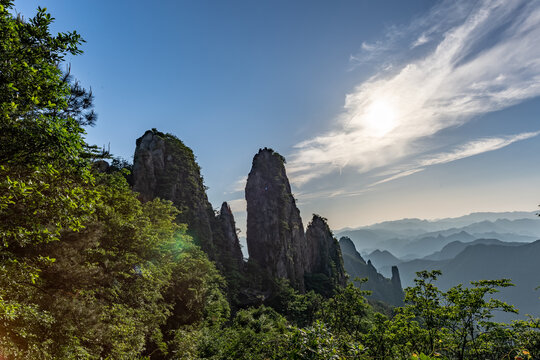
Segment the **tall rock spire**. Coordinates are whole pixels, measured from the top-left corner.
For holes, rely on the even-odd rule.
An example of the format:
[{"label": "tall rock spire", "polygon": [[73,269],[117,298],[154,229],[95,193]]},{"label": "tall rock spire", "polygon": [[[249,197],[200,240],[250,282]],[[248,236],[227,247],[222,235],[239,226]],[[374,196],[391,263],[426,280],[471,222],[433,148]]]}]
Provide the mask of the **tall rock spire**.
[{"label": "tall rock spire", "polygon": [[282,156],[270,149],[264,147],[254,156],[251,170],[248,177],[245,194],[247,205],[247,241],[250,260],[255,262],[272,277],[284,278],[289,279],[293,287],[302,292],[305,290],[304,277],[306,265],[306,254],[307,244],[301,217],[291,190],[284,166],[285,160]]},{"label": "tall rock spire", "polygon": [[243,270],[243,258],[236,232],[234,217],[227,203],[223,203],[220,213],[216,216],[212,206],[208,200],[200,170],[192,150],[176,137],[170,134],[164,134],[154,129],[146,131],[144,135],[137,140],[133,168],[133,190],[138,192],[142,201],[149,201],[158,197],[172,202],[180,211],[176,221],[188,225],[187,233],[192,236],[194,240],[208,255],[210,259],[215,261],[226,277],[234,270]]},{"label": "tall rock spire", "polygon": [[148,201],[157,197],[171,201],[180,211],[176,222],[188,224],[188,232],[213,261],[216,257],[211,224],[215,215],[212,207],[208,200],[199,167],[195,160],[192,150],[176,137],[169,134],[164,134],[154,129],[146,131],[144,135],[137,140],[133,168],[133,190],[140,193],[140,198],[144,201]]},{"label": "tall rock spire", "polygon": [[216,247],[219,254],[220,261],[224,266],[230,270],[242,270],[243,266],[243,256],[237,234],[235,221],[230,207],[227,202],[223,202],[217,219],[221,227],[221,232],[218,234],[214,233],[214,238]]}]

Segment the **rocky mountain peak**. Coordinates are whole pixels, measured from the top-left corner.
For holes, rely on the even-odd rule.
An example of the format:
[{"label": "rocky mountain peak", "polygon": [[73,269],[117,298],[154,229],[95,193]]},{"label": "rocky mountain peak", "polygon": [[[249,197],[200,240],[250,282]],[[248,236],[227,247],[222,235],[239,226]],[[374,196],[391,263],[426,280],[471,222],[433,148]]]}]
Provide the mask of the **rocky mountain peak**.
[{"label": "rocky mountain peak", "polygon": [[243,256],[236,230],[236,226],[233,214],[230,207],[227,202],[223,202],[218,216],[217,217],[221,227],[221,234],[224,238],[220,241],[216,241],[216,246],[219,246],[218,252],[220,253],[221,263],[226,264],[237,269],[242,269],[243,265]]},{"label": "rocky mountain peak", "polygon": [[349,237],[344,236],[339,239],[339,243],[340,247],[344,253],[355,254],[355,252],[364,264],[366,262],[365,261],[357,251],[357,250],[353,242]]},{"label": "rocky mountain peak", "polygon": [[245,192],[247,204],[247,241],[250,260],[255,262],[272,277],[288,279],[293,287],[301,291],[305,291],[304,276],[306,265],[306,253],[307,245],[301,217],[291,190],[290,184],[285,171],[285,159],[272,149],[263,148],[253,157],[252,168],[248,176]]},{"label": "rocky mountain peak", "polygon": [[235,222],[231,210],[227,203],[223,203],[220,213],[216,216],[212,206],[208,200],[200,170],[192,150],[179,139],[173,135],[160,132],[154,129],[147,131],[137,140],[133,166],[133,188],[143,201],[149,201],[155,198],[160,198],[171,201],[181,211],[176,219],[178,223],[188,224],[187,232],[194,240],[208,255],[210,259],[216,261],[219,268],[229,270],[233,268],[239,270],[243,268],[243,258],[236,232]]},{"label": "rocky mountain peak", "polygon": [[195,160],[192,150],[176,137],[170,134],[165,134],[153,129],[145,132],[143,136],[137,139],[133,167],[133,190],[140,193],[140,198],[144,201],[160,198],[172,201],[175,206],[181,211],[177,218],[177,222],[188,224],[188,233],[214,261],[216,257],[211,224],[214,217],[214,211],[208,200],[199,167]]},{"label": "rocky mountain peak", "polygon": [[[328,294],[331,295],[331,291],[334,286],[346,286],[346,278],[341,251],[338,241],[334,237],[329,227],[325,218],[314,214],[311,222],[310,222],[306,231],[307,249],[306,277],[306,288],[313,288],[317,290],[316,286],[321,286],[325,281],[327,284],[326,289]],[[313,280],[316,278],[316,282],[309,280]]]}]

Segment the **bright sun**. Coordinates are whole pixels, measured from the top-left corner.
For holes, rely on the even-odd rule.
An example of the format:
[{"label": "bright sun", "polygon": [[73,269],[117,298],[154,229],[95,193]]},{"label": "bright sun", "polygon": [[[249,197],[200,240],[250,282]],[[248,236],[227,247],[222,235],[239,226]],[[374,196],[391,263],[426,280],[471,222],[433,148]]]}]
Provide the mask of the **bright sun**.
[{"label": "bright sun", "polygon": [[382,137],[395,128],[397,124],[395,111],[390,104],[384,101],[374,101],[367,110],[363,118],[363,123],[372,136],[378,137]]}]

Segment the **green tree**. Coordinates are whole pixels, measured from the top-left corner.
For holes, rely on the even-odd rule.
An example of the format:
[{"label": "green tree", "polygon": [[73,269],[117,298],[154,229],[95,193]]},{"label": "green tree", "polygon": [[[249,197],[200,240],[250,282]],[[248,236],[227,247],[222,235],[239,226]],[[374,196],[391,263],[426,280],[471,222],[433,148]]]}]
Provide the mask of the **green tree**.
[{"label": "green tree", "polygon": [[270,307],[260,306],[260,307],[238,311],[230,326],[208,332],[201,340],[198,355],[204,359],[243,360],[286,359],[285,352],[289,342],[288,336],[293,329],[287,323],[286,319]]},{"label": "green tree", "polygon": [[354,360],[370,359],[365,354],[364,346],[349,336],[337,336],[329,330],[323,322],[317,321],[313,325],[300,329],[295,329],[288,337],[288,343],[286,349],[287,359],[324,360],[328,359],[345,360],[347,359]]},{"label": "green tree", "polygon": [[[78,231],[83,229],[83,223],[91,219],[98,194],[92,189],[93,181],[85,154],[88,152],[82,136],[84,132],[78,119],[72,117],[69,112],[76,109],[75,98],[71,99],[70,85],[59,67],[66,54],[81,54],[79,46],[82,41],[80,35],[75,32],[50,35],[49,28],[53,18],[43,9],[38,9],[36,16],[25,21],[10,14],[13,7],[12,1],[0,0],[0,113],[0,327],[10,330],[0,332],[2,344],[32,338],[31,328],[52,323],[53,319],[36,304],[25,300],[31,299],[43,268],[49,266],[54,260],[36,251],[41,245],[59,239],[64,230]],[[89,100],[84,105],[88,109],[92,106]]]},{"label": "green tree", "polygon": [[405,307],[397,311],[405,316],[418,321],[423,329],[422,334],[423,339],[418,344],[419,348],[414,350],[419,352],[430,353],[435,352],[442,335],[441,331],[447,320],[448,314],[444,305],[444,294],[433,284],[441,273],[438,269],[430,272],[426,271],[417,272],[417,277],[414,281],[416,286],[406,289],[405,294]]},{"label": "green tree", "polygon": [[326,301],[320,312],[319,317],[329,328],[335,334],[349,334],[356,339],[360,339],[361,335],[369,329],[370,324],[368,316],[369,314],[369,306],[365,298],[370,292],[361,290],[350,283],[344,288],[336,288],[336,292],[334,296]]},{"label": "green tree", "polygon": [[133,358],[145,350],[148,344],[161,344],[163,338],[160,328],[165,322],[171,307],[164,299],[164,294],[170,286],[172,270],[179,252],[178,244],[189,244],[190,240],[180,232],[174,222],[177,210],[168,203],[158,200],[141,204],[120,174],[108,175],[96,175],[96,191],[99,196],[92,219],[79,231],[63,231],[58,241],[43,243],[27,250],[18,261],[25,261],[40,256],[51,260],[40,265],[39,277],[32,283],[21,283],[9,292],[9,300],[21,305],[21,315],[2,319],[2,352],[10,358],[34,359],[103,358]]},{"label": "green tree", "polygon": [[464,287],[460,284],[448,290],[445,294],[446,301],[447,325],[446,338],[442,341],[449,341],[452,345],[449,349],[452,356],[460,360],[467,358],[481,358],[482,352],[489,351],[489,349],[484,349],[484,338],[488,337],[489,332],[499,324],[490,321],[493,317],[493,311],[500,311],[517,313],[514,307],[494,298],[485,299],[489,296],[499,291],[498,289],[506,287],[513,286],[509,279],[502,279],[500,280],[491,280],[475,281],[471,282],[472,287]]},{"label": "green tree", "polygon": [[493,359],[493,343],[490,344],[489,339],[493,339],[501,330],[510,327],[492,321],[494,311],[518,313],[514,307],[492,297],[501,288],[513,286],[509,279],[473,281],[470,287],[465,287],[460,284],[451,288],[445,292],[440,291],[434,284],[441,271],[423,271],[417,273],[416,286],[406,289],[405,306],[396,311],[402,316],[409,317],[411,321],[417,321],[420,326],[420,331],[415,331],[414,345],[410,348],[418,353],[435,354],[441,354],[451,359]]},{"label": "green tree", "polygon": [[218,284],[220,279],[213,265],[185,234],[185,227],[175,225],[174,220],[178,213],[169,203],[155,200],[142,205],[126,184],[124,171],[109,175],[93,173],[91,165],[92,149],[84,142],[82,126],[91,124],[96,120],[91,105],[93,96],[59,69],[65,56],[80,54],[81,36],[75,32],[51,35],[49,29],[54,18],[43,9],[38,9],[36,16],[25,21],[11,14],[13,2],[0,0],[0,170],[0,334],[0,356],[17,359],[110,358],[134,358],[150,350],[166,354],[172,328],[166,326],[168,319],[176,326],[208,319],[217,322],[228,316],[228,307]]}]

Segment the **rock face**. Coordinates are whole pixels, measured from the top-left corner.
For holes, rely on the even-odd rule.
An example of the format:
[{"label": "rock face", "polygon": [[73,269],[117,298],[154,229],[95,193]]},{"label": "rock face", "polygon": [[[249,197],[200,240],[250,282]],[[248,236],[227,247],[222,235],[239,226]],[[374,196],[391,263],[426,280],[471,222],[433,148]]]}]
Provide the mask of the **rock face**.
[{"label": "rock face", "polygon": [[350,255],[354,260],[360,263],[366,264],[366,262],[361,255],[357,251],[355,246],[352,240],[348,237],[340,237],[339,244],[343,255],[346,254]]},{"label": "rock face", "polygon": [[220,259],[220,263],[230,269],[242,270],[243,266],[243,256],[237,234],[235,221],[231,210],[227,202],[223,202],[220,212],[217,218],[221,228],[221,232],[215,234],[214,232],[215,242]]},{"label": "rock face", "polygon": [[[141,201],[149,201],[155,198],[170,200],[180,211],[176,222],[188,224],[188,232],[217,265],[229,283],[229,295],[242,303],[242,297],[252,299],[250,291],[259,296],[268,297],[270,292],[265,279],[285,278],[300,292],[311,289],[323,294],[331,295],[335,286],[345,286],[346,280],[340,248],[323,218],[315,215],[305,235],[301,218],[286,175],[283,157],[269,148],[262,149],[255,155],[246,186],[247,214],[247,241],[250,264],[245,264],[236,231],[236,226],[232,212],[227,203],[223,203],[217,216],[208,200],[200,171],[192,151],[173,135],[165,134],[154,129],[148,131],[137,140],[132,173],[133,190],[139,193]],[[249,277],[248,265],[257,275]],[[254,279],[261,282],[260,286],[250,283]]]},{"label": "rock face", "polygon": [[392,266],[391,270],[392,272],[392,276],[391,281],[394,288],[395,289],[400,289],[402,292],[402,288],[401,281],[399,271],[397,266]]},{"label": "rock face", "polygon": [[338,241],[334,237],[325,219],[317,215],[313,215],[313,219],[309,224],[306,231],[307,249],[307,260],[304,279],[307,291],[313,289],[320,293],[325,293],[330,296],[334,287],[346,285],[346,278],[341,251]]},{"label": "rock face", "polygon": [[233,258],[232,263],[242,262],[242,257],[235,247],[239,245],[235,230],[234,220],[229,208],[225,203],[222,207],[222,213],[217,219],[212,207],[208,200],[199,167],[191,149],[173,135],[165,134],[154,129],[146,131],[144,135],[136,141],[133,169],[133,190],[139,192],[141,200],[149,201],[157,197],[171,201],[181,212],[177,217],[177,222],[189,225],[187,231],[208,255],[211,260],[217,261],[219,265],[223,265],[220,260]]},{"label": "rock face", "polygon": [[392,266],[392,279],[388,279],[378,273],[376,269],[369,259],[367,263],[365,261],[357,251],[354,244],[350,238],[346,237],[342,237],[339,241],[343,256],[344,265],[345,269],[353,281],[355,277],[369,279],[361,288],[372,291],[371,298],[385,302],[391,305],[398,306],[403,305],[404,294],[401,285],[399,272],[396,266]]},{"label": "rock face", "polygon": [[283,278],[288,279],[293,287],[301,292],[305,291],[304,276],[307,263],[307,244],[300,213],[296,205],[285,170],[283,157],[270,149],[266,148],[260,150],[254,157],[251,170],[248,176],[245,193],[247,204],[247,242],[250,259],[273,278]]}]

